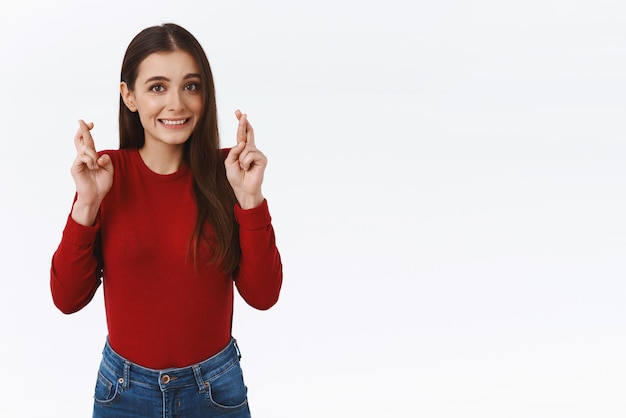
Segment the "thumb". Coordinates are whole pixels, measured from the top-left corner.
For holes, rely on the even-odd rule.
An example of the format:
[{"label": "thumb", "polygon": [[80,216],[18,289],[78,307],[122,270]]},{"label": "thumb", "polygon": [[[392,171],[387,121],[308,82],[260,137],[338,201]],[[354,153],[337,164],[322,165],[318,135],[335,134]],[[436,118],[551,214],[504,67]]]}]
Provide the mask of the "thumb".
[{"label": "thumb", "polygon": [[226,165],[227,164],[231,164],[237,162],[239,158],[239,156],[243,150],[246,144],[245,142],[239,142],[238,144],[231,148],[225,160]]},{"label": "thumb", "polygon": [[100,157],[97,161],[98,165],[108,171],[112,171],[113,170],[113,166],[112,161],[109,155],[108,154],[104,154],[100,156]]}]

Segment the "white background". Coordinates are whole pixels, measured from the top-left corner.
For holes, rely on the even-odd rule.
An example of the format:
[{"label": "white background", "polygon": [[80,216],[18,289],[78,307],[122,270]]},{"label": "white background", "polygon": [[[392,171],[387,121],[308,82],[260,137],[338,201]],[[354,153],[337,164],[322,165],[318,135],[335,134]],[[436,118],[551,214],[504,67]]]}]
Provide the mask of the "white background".
[{"label": "white background", "polygon": [[106,332],[101,290],[83,311],[67,317],[54,308],[49,291],[49,263],[59,241],[74,191],[69,169],[74,157],[73,140],[78,118],[95,122],[94,136],[98,149],[117,148],[118,69],[131,37],[145,27],[171,21],[188,28],[204,46],[215,74],[223,146],[234,144],[235,108],[248,112],[260,147],[269,158],[264,191],[270,205],[286,275],[280,302],[269,312],[257,312],[237,299],[234,332],[240,343],[254,417],[626,417],[626,139],[626,6],[621,0],[331,1],[78,1],[4,1],[0,7],[0,199],[0,355],[0,401],[10,417],[90,417],[95,377]]}]

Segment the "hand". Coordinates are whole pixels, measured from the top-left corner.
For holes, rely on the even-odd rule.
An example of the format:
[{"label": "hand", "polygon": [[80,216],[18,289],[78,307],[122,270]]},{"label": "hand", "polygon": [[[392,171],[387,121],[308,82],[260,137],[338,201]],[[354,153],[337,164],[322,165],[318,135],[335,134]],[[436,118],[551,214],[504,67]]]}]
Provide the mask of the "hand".
[{"label": "hand", "polygon": [[109,191],[112,185],[114,168],[110,157],[106,154],[98,157],[90,130],[94,127],[93,123],[86,124],[83,120],[79,120],[79,128],[74,139],[77,155],[71,168],[71,173],[75,181],[77,196],[72,212],[72,218],[77,222],[86,226],[93,225],[101,202]]},{"label": "hand", "polygon": [[267,164],[267,160],[264,154],[256,148],[253,129],[247,118],[247,114],[243,114],[238,109],[235,114],[239,121],[237,132],[237,145],[231,149],[225,161],[226,172],[228,180],[242,209],[249,209],[257,206],[262,203],[264,198],[261,191],[261,187],[265,169]]}]

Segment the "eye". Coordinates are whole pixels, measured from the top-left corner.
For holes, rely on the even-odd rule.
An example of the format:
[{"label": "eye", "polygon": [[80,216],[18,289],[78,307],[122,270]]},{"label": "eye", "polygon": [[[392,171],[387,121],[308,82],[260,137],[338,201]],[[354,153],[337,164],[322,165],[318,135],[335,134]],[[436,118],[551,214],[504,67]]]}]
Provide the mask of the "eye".
[{"label": "eye", "polygon": [[164,86],[160,84],[156,84],[150,88],[150,91],[158,93],[162,92],[166,89],[165,88]]},{"label": "eye", "polygon": [[200,87],[199,83],[189,83],[185,85],[184,90],[187,91],[195,92],[200,91]]}]

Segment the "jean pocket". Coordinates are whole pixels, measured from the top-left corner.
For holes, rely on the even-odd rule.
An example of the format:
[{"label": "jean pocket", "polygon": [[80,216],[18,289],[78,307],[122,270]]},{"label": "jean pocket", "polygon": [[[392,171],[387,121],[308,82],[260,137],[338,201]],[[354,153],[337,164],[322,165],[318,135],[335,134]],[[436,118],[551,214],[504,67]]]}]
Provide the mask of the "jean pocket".
[{"label": "jean pocket", "polygon": [[207,396],[210,404],[216,409],[223,411],[232,411],[242,409],[247,406],[247,388],[244,383],[242,370],[238,361],[234,361],[231,366],[222,373],[206,381],[205,386],[207,390]]},{"label": "jean pocket", "polygon": [[116,380],[108,378],[101,370],[98,372],[98,376],[95,388],[94,399],[97,403],[104,404],[112,403],[117,397],[119,392],[119,382]]}]

